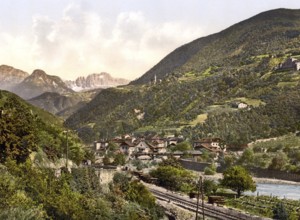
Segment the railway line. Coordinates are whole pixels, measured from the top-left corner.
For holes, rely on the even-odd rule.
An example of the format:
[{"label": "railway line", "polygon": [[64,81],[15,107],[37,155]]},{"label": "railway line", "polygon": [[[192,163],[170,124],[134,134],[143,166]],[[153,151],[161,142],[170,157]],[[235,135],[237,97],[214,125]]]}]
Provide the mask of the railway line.
[{"label": "railway line", "polygon": [[[219,220],[265,220],[269,218],[266,218],[260,217],[240,212],[236,210],[215,206],[208,204],[204,204],[204,212],[206,217],[208,217]],[[148,186],[149,189],[157,199],[169,202],[171,202],[175,205],[193,212],[196,212],[197,206],[197,204],[195,200],[181,196],[177,194],[170,192],[163,192],[154,188],[150,186]],[[198,213],[200,217],[202,214],[202,206],[199,206],[199,207]]]}]

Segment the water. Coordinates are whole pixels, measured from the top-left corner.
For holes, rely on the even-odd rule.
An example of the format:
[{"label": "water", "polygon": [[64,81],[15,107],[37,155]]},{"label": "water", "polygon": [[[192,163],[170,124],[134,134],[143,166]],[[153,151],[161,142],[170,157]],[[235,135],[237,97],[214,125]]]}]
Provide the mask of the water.
[{"label": "water", "polygon": [[257,195],[257,191],[259,194],[260,195],[266,195],[271,196],[269,195],[275,196],[279,198],[283,198],[296,200],[300,200],[300,185],[296,185],[278,184],[266,184],[258,183],[257,186],[256,191],[252,193],[253,192],[249,191],[245,192],[246,195]]}]

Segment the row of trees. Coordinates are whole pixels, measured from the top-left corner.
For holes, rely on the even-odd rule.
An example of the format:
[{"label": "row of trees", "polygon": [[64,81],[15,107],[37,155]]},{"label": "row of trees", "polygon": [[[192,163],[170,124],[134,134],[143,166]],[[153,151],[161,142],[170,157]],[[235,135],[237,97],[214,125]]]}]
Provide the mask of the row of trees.
[{"label": "row of trees", "polygon": [[294,134],[288,135],[276,138],[276,139],[263,142],[254,143],[250,148],[245,149],[242,155],[238,158],[233,156],[227,155],[224,160],[225,164],[228,163],[227,165],[231,165],[235,163],[248,167],[257,167],[267,169],[278,170],[285,171],[293,173],[300,173],[300,166],[299,162],[300,156],[300,151],[299,146],[300,142],[300,138]]}]

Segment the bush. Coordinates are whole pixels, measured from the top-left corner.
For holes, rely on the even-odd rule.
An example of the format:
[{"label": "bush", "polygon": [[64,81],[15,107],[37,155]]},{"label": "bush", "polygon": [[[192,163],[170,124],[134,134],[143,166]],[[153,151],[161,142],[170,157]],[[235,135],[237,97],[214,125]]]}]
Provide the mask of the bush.
[{"label": "bush", "polygon": [[216,172],[212,169],[209,167],[205,167],[204,172],[205,175],[214,175]]},{"label": "bush", "polygon": [[216,172],[216,167],[213,162],[209,167],[205,167],[204,172],[205,175],[214,175]]},{"label": "bush", "polygon": [[215,181],[206,179],[203,182],[203,186],[205,195],[209,196],[210,195],[215,194],[218,188],[218,184]]},{"label": "bush", "polygon": [[4,210],[0,210],[0,219],[9,219],[28,220],[40,220],[47,219],[47,216],[45,212],[40,208],[33,208],[29,209],[18,207],[16,208],[12,208]]},{"label": "bush", "polygon": [[156,169],[151,171],[150,174],[153,177],[158,179],[158,183],[159,185],[167,188],[168,189],[178,191],[189,192],[192,187],[193,189],[194,185],[194,181],[195,177],[193,173],[182,168],[178,168],[171,166],[160,166]]},{"label": "bush", "polygon": [[279,202],[281,203],[276,204],[276,205],[273,210],[273,218],[279,220],[288,220],[288,214],[285,207],[283,203]]}]

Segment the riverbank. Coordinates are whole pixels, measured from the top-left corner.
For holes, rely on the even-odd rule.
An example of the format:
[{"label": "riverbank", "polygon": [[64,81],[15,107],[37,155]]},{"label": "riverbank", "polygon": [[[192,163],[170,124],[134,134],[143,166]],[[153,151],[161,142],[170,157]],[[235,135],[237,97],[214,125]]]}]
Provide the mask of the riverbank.
[{"label": "riverbank", "polygon": [[253,177],[253,179],[256,183],[269,184],[279,184],[294,185],[299,185],[300,187],[300,182],[289,181],[285,180],[276,179],[264,178],[259,178]]},{"label": "riverbank", "polygon": [[[299,185],[300,187],[300,182],[289,181],[285,180],[278,179],[262,178],[253,177],[253,179],[256,183],[267,184],[277,184],[294,185]],[[217,173],[214,175],[204,175],[204,173],[202,172],[196,172],[199,176],[199,174],[203,176],[206,179],[211,179],[216,181],[223,178],[223,177],[222,173]]]}]

